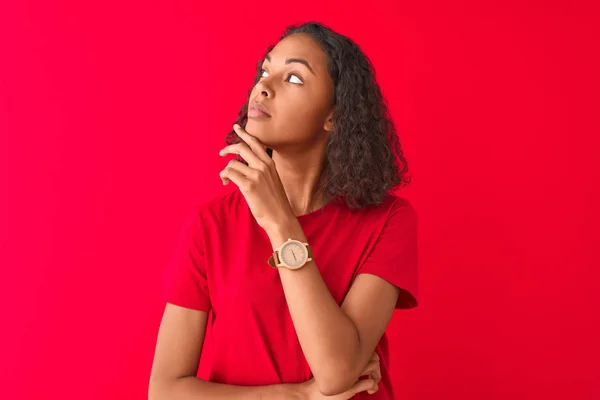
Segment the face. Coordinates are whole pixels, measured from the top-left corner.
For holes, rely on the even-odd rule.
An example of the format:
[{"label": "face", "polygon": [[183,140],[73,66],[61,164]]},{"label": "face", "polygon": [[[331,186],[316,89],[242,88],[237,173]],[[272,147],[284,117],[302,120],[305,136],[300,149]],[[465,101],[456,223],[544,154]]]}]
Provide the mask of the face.
[{"label": "face", "polygon": [[[277,150],[287,147],[310,146],[320,135],[324,135],[331,131],[333,126],[331,122],[334,89],[332,80],[327,70],[327,55],[308,34],[299,33],[290,35],[279,42],[262,62],[262,76],[252,90],[249,99],[249,111],[246,130],[270,148]],[[253,102],[261,103],[271,117],[255,116],[250,109]]]}]

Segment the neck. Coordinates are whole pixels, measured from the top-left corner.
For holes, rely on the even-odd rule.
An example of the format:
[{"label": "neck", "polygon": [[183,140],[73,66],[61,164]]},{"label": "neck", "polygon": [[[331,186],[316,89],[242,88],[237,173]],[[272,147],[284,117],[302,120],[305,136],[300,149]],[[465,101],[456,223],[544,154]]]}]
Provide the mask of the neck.
[{"label": "neck", "polygon": [[323,191],[317,189],[321,173],[324,163],[324,156],[325,146],[321,148],[314,148],[302,154],[283,154],[274,150],[272,156],[292,210],[296,216],[307,214],[312,212],[324,206]]}]

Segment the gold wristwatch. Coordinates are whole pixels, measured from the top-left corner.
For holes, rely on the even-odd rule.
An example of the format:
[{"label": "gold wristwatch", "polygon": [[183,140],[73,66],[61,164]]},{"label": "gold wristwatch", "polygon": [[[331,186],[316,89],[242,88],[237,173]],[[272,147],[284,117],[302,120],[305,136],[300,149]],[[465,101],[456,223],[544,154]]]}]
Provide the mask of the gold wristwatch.
[{"label": "gold wristwatch", "polygon": [[291,238],[287,238],[289,239],[276,249],[275,249],[273,254],[268,261],[269,265],[275,268],[284,267],[293,270],[301,269],[305,264],[313,259],[312,249],[310,245]]}]

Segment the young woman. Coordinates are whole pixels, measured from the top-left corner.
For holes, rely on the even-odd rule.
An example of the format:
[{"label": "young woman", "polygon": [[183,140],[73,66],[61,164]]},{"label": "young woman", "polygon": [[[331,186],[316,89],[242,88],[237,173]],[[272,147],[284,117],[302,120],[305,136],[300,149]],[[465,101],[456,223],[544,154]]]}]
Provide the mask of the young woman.
[{"label": "young woman", "polygon": [[[220,155],[236,155],[219,175],[225,185],[233,181],[236,189],[197,206],[189,213],[168,270],[169,278],[165,288],[166,306],[158,335],[149,388],[150,400],[217,399],[393,399],[385,331],[395,309],[417,306],[417,214],[409,200],[390,194],[388,190],[408,183],[406,162],[369,60],[353,41],[316,22],[288,28],[275,46],[270,46],[258,66],[253,86]],[[197,376],[201,351],[207,332],[211,348],[207,372]]]}]

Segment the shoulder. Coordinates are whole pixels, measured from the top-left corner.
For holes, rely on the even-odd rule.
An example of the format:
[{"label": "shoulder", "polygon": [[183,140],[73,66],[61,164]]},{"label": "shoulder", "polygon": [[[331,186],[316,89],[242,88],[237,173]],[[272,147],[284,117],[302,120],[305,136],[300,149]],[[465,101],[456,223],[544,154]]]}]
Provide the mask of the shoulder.
[{"label": "shoulder", "polygon": [[234,209],[244,205],[240,200],[240,196],[239,189],[236,189],[225,194],[216,195],[200,201],[193,206],[191,212],[197,215],[202,219],[207,218],[218,218],[229,213]]},{"label": "shoulder", "polygon": [[231,221],[236,213],[231,213],[232,204],[238,204],[239,200],[236,196],[236,191],[220,194],[193,202],[185,214],[183,226],[184,237],[197,241],[203,240],[221,230],[223,226],[223,221]]},{"label": "shoulder", "polygon": [[417,214],[417,210],[411,201],[404,197],[392,194],[390,194],[391,202],[390,211],[392,213],[401,213],[416,218]]},{"label": "shoulder", "polygon": [[397,235],[399,230],[406,233],[414,233],[417,228],[418,222],[418,216],[416,208],[411,201],[406,198],[400,196],[392,195],[390,201],[390,206],[385,221],[384,226],[388,228],[388,231],[394,229]]},{"label": "shoulder", "polygon": [[396,218],[400,217],[405,218],[416,218],[417,211],[412,202],[406,198],[392,193],[387,193],[382,202],[378,204],[368,206],[366,212],[370,215],[375,215],[378,219],[382,219],[386,220],[390,218]]},{"label": "shoulder", "polygon": [[417,212],[411,201],[404,197],[390,192],[388,192],[384,197],[380,203],[370,204],[360,208],[353,209],[345,205],[342,208],[346,214],[352,218],[356,218],[362,226],[374,225],[376,230],[382,228],[391,219],[395,220],[409,218],[415,219]]},{"label": "shoulder", "polygon": [[418,225],[416,208],[411,201],[404,197],[393,194],[388,194],[380,204],[372,206],[372,210],[367,213],[364,219],[365,223],[370,223],[374,224],[375,230],[379,235],[394,236],[412,234]]}]

